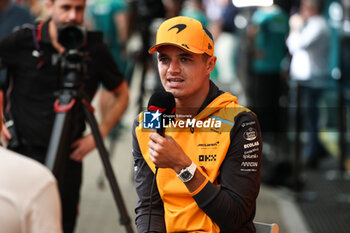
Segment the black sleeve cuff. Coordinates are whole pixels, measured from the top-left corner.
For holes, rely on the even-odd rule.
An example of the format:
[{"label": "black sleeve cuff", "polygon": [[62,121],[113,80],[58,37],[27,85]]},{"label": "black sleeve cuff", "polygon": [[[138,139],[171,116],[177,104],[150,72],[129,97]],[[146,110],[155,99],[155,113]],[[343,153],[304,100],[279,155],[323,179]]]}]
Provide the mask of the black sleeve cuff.
[{"label": "black sleeve cuff", "polygon": [[[156,215],[152,215],[151,220],[150,232],[159,233],[166,233],[166,228],[164,222],[164,217],[162,216]],[[137,230],[138,233],[147,233],[149,221],[149,215],[147,214],[139,216],[136,220]]]}]

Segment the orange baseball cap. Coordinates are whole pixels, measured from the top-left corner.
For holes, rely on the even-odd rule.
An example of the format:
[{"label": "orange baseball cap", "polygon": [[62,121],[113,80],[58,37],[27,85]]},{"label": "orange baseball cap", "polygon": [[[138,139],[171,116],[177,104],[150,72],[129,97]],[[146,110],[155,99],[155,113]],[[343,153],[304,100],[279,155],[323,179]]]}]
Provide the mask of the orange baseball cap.
[{"label": "orange baseball cap", "polygon": [[156,44],[149,49],[149,53],[155,53],[159,47],[163,45],[174,45],[190,52],[197,54],[203,54],[205,53],[212,57],[214,53],[214,45],[212,37],[210,33],[198,20],[187,17],[181,16],[177,16],[169,19],[163,22],[158,29],[156,39]]}]

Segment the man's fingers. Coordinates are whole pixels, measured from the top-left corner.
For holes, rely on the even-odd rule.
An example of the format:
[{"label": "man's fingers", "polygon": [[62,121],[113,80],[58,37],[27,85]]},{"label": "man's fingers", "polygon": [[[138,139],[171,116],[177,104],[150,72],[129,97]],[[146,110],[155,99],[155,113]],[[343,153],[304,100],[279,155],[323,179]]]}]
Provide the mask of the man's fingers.
[{"label": "man's fingers", "polygon": [[71,147],[74,149],[70,156],[72,159],[81,162],[84,158],[85,156],[95,148],[95,143],[93,139],[92,135],[90,135],[79,139],[71,144]]},{"label": "man's fingers", "polygon": [[164,137],[160,136],[158,133],[153,132],[149,134],[149,138],[154,141],[158,143],[162,141],[163,139],[164,141]]},{"label": "man's fingers", "polygon": [[78,140],[74,142],[71,144],[71,148],[75,148],[71,154],[70,157],[75,160],[78,161],[81,159],[81,156],[83,153],[81,145],[81,141],[79,138]]},{"label": "man's fingers", "polygon": [[[167,140],[166,138],[161,136],[157,133],[150,133],[149,137],[150,139],[151,140],[157,144],[164,146]],[[168,135],[167,137],[169,137]]]},{"label": "man's fingers", "polygon": [[158,144],[151,140],[150,140],[148,144],[149,148],[152,148],[153,150],[157,150],[158,146],[159,148]]},{"label": "man's fingers", "polygon": [[74,150],[73,151],[71,154],[72,159],[73,157],[77,157],[80,153],[80,152],[79,148],[77,148]]},{"label": "man's fingers", "polygon": [[6,138],[7,139],[11,139],[12,137],[12,133],[11,135],[10,129],[9,131],[7,127],[3,127],[2,132],[2,133]]},{"label": "man's fingers", "polygon": [[79,147],[81,139],[79,139],[77,140],[71,144],[71,148],[74,148]]},{"label": "man's fingers", "polygon": [[75,150],[74,150],[70,156],[70,158],[76,161],[80,161],[78,162],[82,161],[84,153],[81,151],[79,147]]}]

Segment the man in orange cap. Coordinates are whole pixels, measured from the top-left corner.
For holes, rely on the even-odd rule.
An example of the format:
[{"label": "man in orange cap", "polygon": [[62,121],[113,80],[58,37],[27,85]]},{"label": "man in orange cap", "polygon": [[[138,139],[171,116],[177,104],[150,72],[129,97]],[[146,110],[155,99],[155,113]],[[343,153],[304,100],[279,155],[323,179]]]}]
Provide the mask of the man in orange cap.
[{"label": "man in orange cap", "polygon": [[[213,70],[216,62],[214,54],[214,43],[210,32],[198,21],[188,17],[174,17],[162,23],[158,29],[156,43],[148,52],[152,53],[157,52],[159,74],[164,89],[174,95],[176,104],[175,120],[166,128],[164,137],[153,131],[147,129],[144,119],[146,112],[140,113],[134,122],[133,135],[133,151],[136,189],[139,198],[136,208],[136,224],[139,232],[255,232],[253,221],[255,215],[256,199],[259,192],[262,142],[259,124],[255,115],[250,110],[238,105],[237,98],[230,94],[220,91],[210,79],[210,74]],[[151,183],[156,176],[156,184],[153,191]]]}]

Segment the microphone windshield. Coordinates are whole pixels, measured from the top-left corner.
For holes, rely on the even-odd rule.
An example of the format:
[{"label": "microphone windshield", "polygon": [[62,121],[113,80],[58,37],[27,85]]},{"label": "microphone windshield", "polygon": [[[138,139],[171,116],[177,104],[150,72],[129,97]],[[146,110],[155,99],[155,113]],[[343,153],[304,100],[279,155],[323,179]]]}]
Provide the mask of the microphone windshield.
[{"label": "microphone windshield", "polygon": [[155,92],[151,97],[148,103],[148,108],[147,106],[148,111],[152,111],[157,112],[155,111],[159,110],[159,112],[166,115],[170,115],[175,113],[176,108],[175,99],[172,93],[164,91],[157,91],[159,92]]},{"label": "microphone windshield", "polygon": [[163,114],[159,117],[161,117],[161,124],[160,128],[157,129],[158,134],[159,134],[164,137],[165,135],[165,130],[163,126],[163,122],[166,126],[167,125],[172,121],[174,120],[175,116],[175,112],[176,108],[175,99],[172,93],[164,91],[158,91],[160,92],[155,92],[151,97],[148,103],[148,108],[147,106],[148,111],[155,112],[159,111],[159,112]]}]

